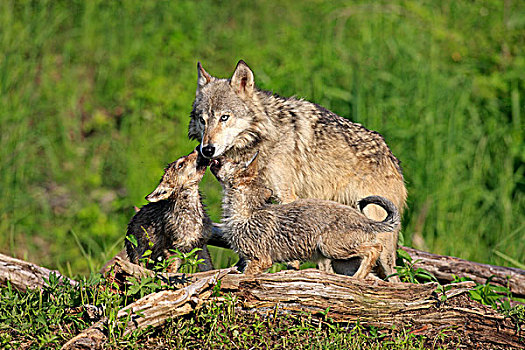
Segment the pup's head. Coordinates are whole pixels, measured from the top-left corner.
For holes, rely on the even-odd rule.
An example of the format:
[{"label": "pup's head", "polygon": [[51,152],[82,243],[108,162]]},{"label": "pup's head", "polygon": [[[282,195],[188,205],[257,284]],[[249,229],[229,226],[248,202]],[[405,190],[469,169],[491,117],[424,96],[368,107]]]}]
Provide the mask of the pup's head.
[{"label": "pup's head", "polygon": [[244,183],[251,183],[256,179],[258,174],[257,153],[247,162],[237,162],[227,157],[222,156],[210,161],[210,170],[223,185],[232,186]]},{"label": "pup's head", "polygon": [[197,186],[202,178],[209,163],[209,161],[200,154],[197,147],[193,152],[186,156],[184,156],[173,162],[167,166],[159,184],[155,190],[146,197],[147,201],[154,202],[167,199],[177,194],[181,191],[192,186]]},{"label": "pup's head", "polygon": [[243,149],[253,146],[259,139],[258,130],[261,126],[253,120],[256,113],[252,110],[252,98],[255,91],[254,74],[243,60],[239,61],[231,79],[218,79],[208,74],[199,62],[197,66],[198,75],[196,95],[190,121],[188,135],[191,139],[198,139],[201,143],[201,153],[208,158],[216,158],[233,148]]}]

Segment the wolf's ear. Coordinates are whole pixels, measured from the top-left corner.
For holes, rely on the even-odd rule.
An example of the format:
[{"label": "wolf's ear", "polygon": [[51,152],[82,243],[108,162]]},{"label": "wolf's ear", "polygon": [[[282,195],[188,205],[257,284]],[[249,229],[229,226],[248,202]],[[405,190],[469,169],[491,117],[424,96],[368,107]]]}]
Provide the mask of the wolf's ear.
[{"label": "wolf's ear", "polygon": [[200,62],[198,62],[197,67],[198,72],[197,91],[207,84],[212,80],[212,76],[207,73],[202,66]]},{"label": "wolf's ear", "polygon": [[249,97],[252,95],[254,88],[254,77],[253,73],[246,63],[242,60],[240,60],[237,65],[232,77],[230,80],[230,85],[234,90],[238,94],[242,97]]}]

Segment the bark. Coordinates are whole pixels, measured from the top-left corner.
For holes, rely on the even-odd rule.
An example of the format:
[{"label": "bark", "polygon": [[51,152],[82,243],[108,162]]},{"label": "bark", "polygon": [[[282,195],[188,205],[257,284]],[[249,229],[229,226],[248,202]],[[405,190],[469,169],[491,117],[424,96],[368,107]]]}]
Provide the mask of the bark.
[{"label": "bark", "polygon": [[525,298],[525,271],[517,268],[503,267],[473,262],[455,257],[438,255],[406,247],[400,247],[408,253],[409,253],[413,260],[417,261],[414,266],[416,268],[420,267],[430,272],[442,283],[447,283],[454,280],[454,275],[461,277],[467,277],[480,284],[484,284],[489,277],[493,277],[490,282],[497,285],[508,287],[513,295],[521,298]]},{"label": "bark", "polygon": [[[125,322],[126,324],[123,334],[125,336],[135,330],[150,327],[158,327],[164,324],[167,320],[193,312],[201,307],[206,300],[212,295],[212,287],[216,285],[217,281],[233,269],[226,269],[224,270],[216,270],[204,277],[198,278],[195,282],[177,290],[165,290],[150,294],[119,310],[117,314],[117,320]],[[103,319],[80,333],[62,346],[62,350],[93,349],[102,349],[107,339],[107,319]],[[140,267],[134,271],[136,277],[142,276],[143,274]],[[116,265],[120,259],[116,259]]]},{"label": "bark", "polygon": [[28,262],[0,254],[0,286],[7,286],[8,280],[14,288],[24,291],[29,288],[34,289],[41,288],[46,284],[45,279],[49,279],[50,274],[53,273],[62,281],[68,281],[72,285],[76,285],[77,282],[62,275],[57,271],[48,269]]},{"label": "bark", "polygon": [[[237,296],[239,311],[269,315],[310,313],[322,321],[328,318],[344,324],[359,322],[363,325],[385,328],[410,328],[414,334],[423,335],[430,341],[447,332],[456,334],[464,345],[479,348],[524,348],[524,324],[519,327],[503,315],[470,299],[466,292],[474,286],[473,282],[446,285],[444,293],[436,283],[424,284],[390,283],[374,279],[358,280],[347,276],[331,274],[313,269],[260,274],[253,276],[235,273],[235,268],[191,274],[156,274],[164,283],[181,288],[177,290],[166,290],[146,296],[119,311],[118,318],[127,324],[125,334],[135,329],[149,326],[158,327],[168,319],[189,313],[201,307],[206,300],[222,301],[212,297],[212,287],[221,279],[221,290]],[[7,279],[18,289],[42,287],[52,271],[20,260],[0,255],[0,282],[5,286]],[[488,276],[500,271],[489,265],[473,263],[450,257],[441,257],[430,254],[423,267],[432,266],[428,261],[442,261],[436,271],[444,274],[437,277],[446,280],[451,266],[474,276]],[[101,348],[106,340],[107,320],[103,319],[68,342],[63,349]],[[109,268],[117,283],[127,283],[128,277],[152,276],[154,272],[133,264],[117,256],[114,265]],[[523,270],[503,268],[504,275],[511,271],[517,272],[511,278],[513,283],[522,287]],[[417,260],[428,255],[418,255],[419,251],[408,250]],[[477,266],[469,269],[465,267]]]},{"label": "bark", "polygon": [[[308,312],[322,320],[328,318],[344,324],[359,322],[363,325],[379,327],[385,329],[398,328],[410,328],[414,334],[424,335],[429,342],[439,338],[441,334],[453,334],[460,339],[463,345],[481,348],[504,349],[523,346],[524,324],[519,331],[516,324],[491,308],[471,300],[466,293],[474,286],[474,282],[466,282],[445,286],[444,291],[435,283],[424,284],[390,283],[375,279],[357,280],[351,277],[327,273],[314,269],[261,274],[253,276],[235,273],[231,270],[222,270],[221,291],[231,293],[237,296],[239,301],[237,305],[241,312],[258,313],[264,316],[286,314],[300,315]],[[187,288],[203,280],[209,281],[217,270],[188,275],[182,274],[162,274],[162,279],[167,283],[179,283]],[[152,272],[118,258],[114,270],[120,281],[130,276],[141,276]],[[200,301],[204,300],[209,294],[200,294]],[[141,308],[127,308],[135,312]]]},{"label": "bark", "polygon": [[319,316],[326,317],[345,324],[359,322],[363,325],[390,328],[410,327],[413,333],[426,336],[427,340],[439,339],[440,334],[450,332],[456,334],[464,345],[471,347],[497,349],[520,348],[525,346],[523,324],[519,331],[512,321],[490,308],[471,300],[466,293],[474,284],[470,282],[449,285],[442,302],[442,294],[435,283],[421,285],[401,283],[390,283],[374,280],[356,280],[350,277],[330,274],[313,269],[298,271],[283,271],[278,273],[253,276],[239,275],[227,275],[222,279],[221,290],[236,294],[242,302],[242,309],[248,312],[291,314],[300,314],[305,311]]}]

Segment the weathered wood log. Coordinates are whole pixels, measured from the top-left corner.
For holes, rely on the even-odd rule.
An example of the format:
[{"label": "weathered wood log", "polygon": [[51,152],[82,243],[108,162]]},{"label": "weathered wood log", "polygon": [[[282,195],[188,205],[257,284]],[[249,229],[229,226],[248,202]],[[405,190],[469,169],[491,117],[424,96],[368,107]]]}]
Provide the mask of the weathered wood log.
[{"label": "weathered wood log", "polygon": [[[240,311],[259,313],[263,315],[284,314],[300,314],[307,312],[345,324],[359,322],[364,325],[386,328],[396,327],[410,328],[419,335],[423,335],[431,341],[444,332],[455,332],[465,345],[480,348],[502,349],[523,347],[524,325],[518,330],[512,321],[490,308],[471,300],[465,293],[476,284],[469,282],[448,285],[442,291],[436,283],[422,284],[390,283],[374,279],[358,280],[351,277],[326,273],[315,269],[298,271],[283,271],[271,274],[267,273],[253,276],[230,273],[221,278],[221,291],[231,293],[238,296]],[[186,285],[210,278],[210,271],[196,274],[162,274],[164,281],[182,281]],[[138,276],[148,274],[148,271],[123,260],[117,259],[115,270],[120,273]]]},{"label": "weathered wood log", "polygon": [[407,247],[400,247],[408,253],[409,253],[413,260],[418,261],[414,265],[415,268],[423,268],[431,273],[442,283],[447,283],[454,280],[454,275],[460,277],[467,277],[478,283],[482,284],[486,283],[487,279],[492,276],[491,283],[509,288],[513,295],[521,298],[525,297],[525,271],[517,268],[503,267],[493,265],[478,263],[450,256],[446,256],[434,254]]},{"label": "weathered wood log", "polygon": [[497,349],[520,348],[524,346],[525,332],[522,325],[519,331],[511,321],[491,308],[471,300],[465,293],[475,284],[470,282],[449,285],[443,301],[437,284],[433,283],[420,285],[404,283],[391,283],[375,280],[358,280],[345,276],[329,274],[313,269],[298,271],[282,271],[277,273],[252,276],[242,275],[227,275],[222,279],[221,290],[233,293],[238,296],[244,311],[265,314],[277,312],[296,314],[308,312],[329,317],[337,322],[354,323],[358,321],[364,325],[386,328],[397,327],[408,327],[431,340],[439,336],[442,331],[453,331],[458,335],[464,344],[470,347]]},{"label": "weathered wood log", "polygon": [[[493,310],[469,299],[465,293],[472,284],[466,283],[447,286],[446,300],[441,302],[437,284],[414,285],[410,284],[396,284],[375,280],[360,281],[346,276],[328,274],[318,270],[310,269],[301,271],[284,271],[277,273],[252,276],[229,273],[222,277],[221,290],[237,295],[240,302],[239,306],[244,312],[300,314],[304,312],[327,316],[337,322],[359,322],[364,325],[380,327],[409,327],[431,340],[443,331],[452,330],[469,346],[485,348],[524,348],[524,324],[519,329],[507,318]],[[119,317],[130,317],[127,332],[132,331],[133,327],[140,327],[160,325],[167,319],[190,312],[200,307],[211,294],[211,287],[220,277],[212,274],[226,274],[219,270],[193,274],[159,274],[167,284],[179,283],[182,289],[160,292],[146,297],[120,311]],[[0,282],[3,286],[9,281],[18,289],[42,287],[52,271],[29,263],[0,254]],[[422,266],[443,280],[448,280],[448,262],[462,266],[461,271],[483,279],[488,270],[491,276],[500,270],[492,266],[464,261],[460,259],[429,254],[427,263]],[[96,348],[105,339],[103,319],[69,342],[67,348]],[[150,276],[155,273],[116,257],[116,271],[129,276]],[[513,283],[522,288],[523,270],[511,269],[516,275],[509,274]],[[436,260],[442,261],[437,273],[426,267]],[[416,259],[426,258],[428,253],[420,255],[419,251],[408,249],[409,253]],[[471,266],[483,265],[474,274]],[[66,279],[72,284],[77,283],[55,272],[61,279]],[[510,269],[503,268],[503,277]]]},{"label": "weathered wood log", "polygon": [[103,318],[71,339],[63,345],[61,349],[76,350],[99,350],[103,349],[104,343],[106,342],[107,338],[106,332],[107,328],[107,318]]},{"label": "weathered wood log", "polygon": [[0,286],[7,286],[8,280],[15,289],[24,291],[29,288],[34,289],[41,288],[46,284],[45,279],[49,279],[50,274],[53,273],[62,281],[67,281],[72,285],[77,285],[76,281],[72,280],[67,277],[62,275],[57,271],[48,269],[28,262],[0,254]]},{"label": "weathered wood log", "polygon": [[[212,287],[216,285],[217,281],[234,270],[232,269],[226,269],[224,270],[216,270],[210,275],[198,279],[194,282],[178,290],[165,290],[150,294],[119,310],[117,314],[117,319],[126,322],[126,326],[124,330],[124,336],[137,329],[143,329],[150,326],[155,327],[161,326],[169,319],[190,313],[200,308],[205,300],[209,298],[212,293]],[[62,348],[63,350],[92,349],[102,349],[107,339],[106,329],[107,319],[103,319],[80,333],[65,344]],[[140,267],[133,271],[136,277],[143,276],[143,272]],[[119,259],[115,259],[117,264]]]}]

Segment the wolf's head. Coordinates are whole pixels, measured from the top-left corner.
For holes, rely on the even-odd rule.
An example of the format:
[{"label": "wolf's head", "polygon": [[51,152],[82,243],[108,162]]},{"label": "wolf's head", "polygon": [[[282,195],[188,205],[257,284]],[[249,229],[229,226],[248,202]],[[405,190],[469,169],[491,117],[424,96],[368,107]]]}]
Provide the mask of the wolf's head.
[{"label": "wolf's head", "polygon": [[186,156],[180,158],[174,162],[170,163],[165,169],[164,175],[156,189],[145,198],[151,202],[156,202],[167,199],[178,194],[185,189],[198,185],[204,174],[209,161],[201,156],[196,148],[193,152]]},{"label": "wolf's head", "polygon": [[199,62],[197,66],[198,76],[196,95],[190,120],[188,136],[201,142],[201,153],[208,158],[216,158],[233,148],[242,149],[254,146],[260,138],[258,130],[261,126],[256,120],[256,114],[253,109],[253,98],[256,91],[253,73],[243,60],[240,60],[230,79],[221,79],[213,77],[207,73]]}]

